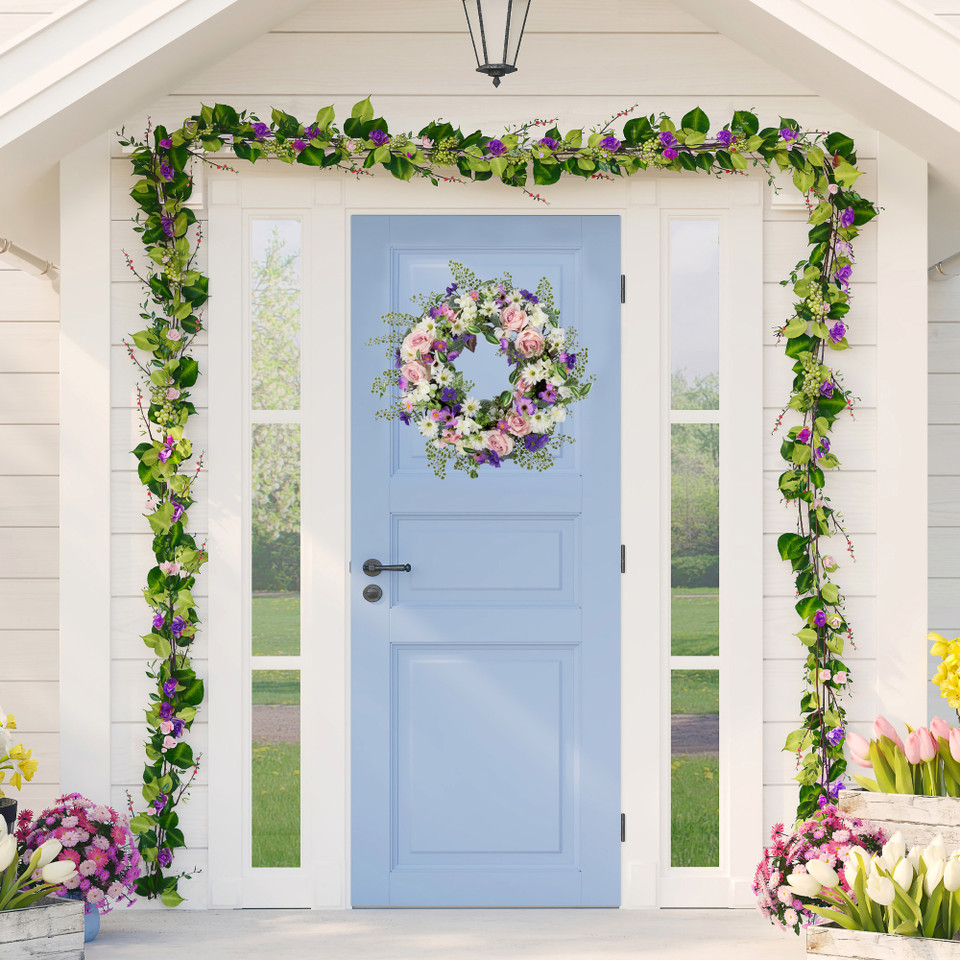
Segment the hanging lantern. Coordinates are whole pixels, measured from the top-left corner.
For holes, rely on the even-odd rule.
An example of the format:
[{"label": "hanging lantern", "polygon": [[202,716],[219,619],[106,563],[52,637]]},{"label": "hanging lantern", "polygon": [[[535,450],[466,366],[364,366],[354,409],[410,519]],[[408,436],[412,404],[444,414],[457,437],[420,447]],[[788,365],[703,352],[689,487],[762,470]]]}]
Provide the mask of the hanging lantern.
[{"label": "hanging lantern", "polygon": [[499,86],[501,77],[516,71],[516,62],[531,0],[463,0],[464,9],[477,62],[477,71],[491,76],[495,87]]}]

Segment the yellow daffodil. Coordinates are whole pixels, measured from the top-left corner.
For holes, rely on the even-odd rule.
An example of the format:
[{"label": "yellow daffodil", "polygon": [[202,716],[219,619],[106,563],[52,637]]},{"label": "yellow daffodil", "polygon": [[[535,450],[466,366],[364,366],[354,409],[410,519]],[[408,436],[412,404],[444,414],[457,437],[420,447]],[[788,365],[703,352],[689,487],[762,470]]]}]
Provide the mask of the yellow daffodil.
[{"label": "yellow daffodil", "polygon": [[932,642],[931,655],[940,657],[941,661],[931,681],[940,688],[941,697],[947,701],[949,705],[960,713],[960,639],[956,638],[948,642],[940,633],[932,632],[927,635],[928,641]]},{"label": "yellow daffodil", "polygon": [[[23,780],[32,781],[38,766],[38,762],[32,759],[32,749],[26,749],[22,743],[14,745],[9,731],[16,728],[16,720],[12,713],[6,715],[0,707],[0,785],[4,783],[9,771],[8,784],[18,790],[22,787]],[[0,787],[0,797],[4,796],[4,790]]]}]

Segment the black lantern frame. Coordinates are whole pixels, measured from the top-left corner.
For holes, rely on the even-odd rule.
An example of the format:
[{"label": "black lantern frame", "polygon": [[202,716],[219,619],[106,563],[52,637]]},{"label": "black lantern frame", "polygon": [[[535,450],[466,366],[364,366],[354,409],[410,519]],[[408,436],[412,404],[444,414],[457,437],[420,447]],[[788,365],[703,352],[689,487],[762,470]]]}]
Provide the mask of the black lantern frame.
[{"label": "black lantern frame", "polygon": [[[477,63],[477,71],[490,76],[495,87],[499,86],[503,76],[517,71],[516,62],[530,6],[531,0],[463,0],[463,6]],[[501,48],[499,39],[501,28],[503,32],[503,43]],[[483,9],[486,1],[487,11]]]}]

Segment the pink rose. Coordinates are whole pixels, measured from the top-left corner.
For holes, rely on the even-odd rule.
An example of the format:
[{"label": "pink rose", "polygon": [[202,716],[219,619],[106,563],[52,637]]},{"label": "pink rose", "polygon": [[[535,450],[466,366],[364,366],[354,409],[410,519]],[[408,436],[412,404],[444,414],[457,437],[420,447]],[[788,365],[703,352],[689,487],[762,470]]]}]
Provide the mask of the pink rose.
[{"label": "pink rose", "polygon": [[492,430],[484,433],[483,441],[485,447],[502,458],[508,456],[512,451],[514,447],[514,442],[513,438],[497,430]]},{"label": "pink rose", "polygon": [[175,747],[177,744],[177,742],[172,736],[168,735],[164,737],[161,749],[162,752],[164,752],[168,749]]},{"label": "pink rose", "polygon": [[425,353],[429,349],[433,339],[432,335],[422,330],[415,329],[408,334],[403,341],[402,347],[405,356],[416,357],[418,352]]},{"label": "pink rose", "polygon": [[543,352],[545,345],[545,341],[542,335],[535,329],[528,327],[520,332],[517,337],[515,344],[517,351],[526,358],[538,356]]},{"label": "pink rose", "polygon": [[181,394],[179,389],[175,387],[169,387],[166,392],[166,399],[170,400],[174,400],[179,398]]},{"label": "pink rose", "polygon": [[507,417],[506,421],[509,432],[516,436],[521,437],[530,434],[531,426],[528,420],[520,414],[514,413]]},{"label": "pink rose", "polygon": [[167,331],[166,338],[172,341],[179,341],[182,336],[181,330],[174,328],[172,328]]},{"label": "pink rose", "polygon": [[519,306],[511,304],[501,310],[501,325],[506,330],[521,330],[527,322],[527,315]]},{"label": "pink rose", "polygon": [[409,384],[415,384],[427,378],[427,371],[425,366],[421,363],[417,361],[411,361],[401,366],[401,375],[406,379]]},{"label": "pink rose", "polygon": [[172,733],[173,727],[173,721],[166,720],[161,722],[160,726],[160,730],[162,734],[166,735]]}]

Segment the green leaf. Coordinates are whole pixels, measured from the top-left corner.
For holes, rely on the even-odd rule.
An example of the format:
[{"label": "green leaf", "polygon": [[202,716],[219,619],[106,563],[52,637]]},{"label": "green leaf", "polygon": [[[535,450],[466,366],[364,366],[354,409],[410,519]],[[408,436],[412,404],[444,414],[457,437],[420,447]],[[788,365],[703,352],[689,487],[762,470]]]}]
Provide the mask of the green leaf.
[{"label": "green leaf", "polygon": [[356,103],[353,107],[351,113],[351,117],[363,123],[367,122],[373,119],[374,115],[374,111],[369,96],[367,98]]},{"label": "green leaf", "polygon": [[782,749],[784,752],[797,752],[806,749],[813,741],[813,733],[809,729],[802,728],[789,732]]},{"label": "green leaf", "polygon": [[175,907],[184,902],[184,898],[180,896],[178,892],[174,889],[164,890],[160,898],[163,904],[168,907]]},{"label": "green leaf", "polygon": [[848,159],[853,155],[854,147],[854,142],[851,138],[840,132],[833,132],[825,139],[825,145],[830,153],[834,155],[838,154],[842,157]]},{"label": "green leaf", "polygon": [[759,120],[752,112],[739,110],[734,112],[731,126],[733,130],[740,130],[749,137],[756,135],[759,130]]},{"label": "green leaf", "polygon": [[784,335],[788,338],[792,339],[806,333],[808,322],[799,317],[793,317],[788,322],[784,330]]},{"label": "green leaf", "polygon": [[702,109],[698,106],[683,116],[680,125],[682,129],[688,129],[705,134],[710,130],[710,123],[709,119]]},{"label": "green leaf", "polygon": [[807,538],[796,534],[787,533],[780,536],[778,540],[778,549],[781,559],[785,560],[798,558],[805,553],[809,542]]},{"label": "green leaf", "polygon": [[836,584],[832,583],[824,583],[820,592],[824,601],[830,604],[837,604],[839,597],[839,590]]},{"label": "green leaf", "polygon": [[[335,108],[331,105],[321,108],[316,115],[316,125],[323,130],[328,128],[335,118]],[[372,115],[372,106],[371,113]]]},{"label": "green leaf", "polygon": [[534,156],[533,163],[534,182],[538,185],[550,185],[556,183],[561,177],[562,170],[559,164],[555,162],[544,163]]},{"label": "green leaf", "polygon": [[132,832],[139,835],[148,831],[153,827],[152,818],[141,814],[132,818],[129,822],[130,827]]}]

